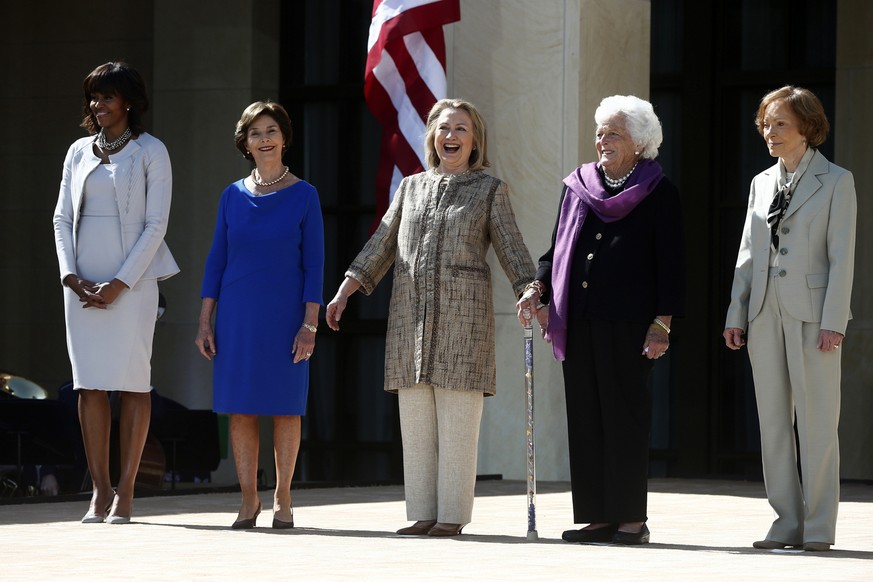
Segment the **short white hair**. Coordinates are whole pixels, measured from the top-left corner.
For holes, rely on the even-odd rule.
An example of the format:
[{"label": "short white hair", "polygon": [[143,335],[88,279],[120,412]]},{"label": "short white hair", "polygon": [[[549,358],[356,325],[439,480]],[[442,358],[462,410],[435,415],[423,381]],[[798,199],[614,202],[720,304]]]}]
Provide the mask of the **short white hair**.
[{"label": "short white hair", "polygon": [[661,124],[650,102],[631,95],[614,95],[603,99],[595,112],[595,121],[598,126],[602,125],[616,118],[623,119],[635,145],[639,147],[642,158],[655,159],[658,154],[658,149],[663,140]]}]

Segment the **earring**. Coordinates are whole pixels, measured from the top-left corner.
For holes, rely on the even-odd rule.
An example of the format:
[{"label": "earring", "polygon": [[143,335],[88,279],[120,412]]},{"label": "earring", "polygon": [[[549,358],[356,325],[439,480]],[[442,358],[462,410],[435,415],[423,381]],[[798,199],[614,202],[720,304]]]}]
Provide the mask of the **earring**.
[{"label": "earring", "polygon": [[126,110],[129,111],[130,111],[131,108],[129,107],[128,106]]},{"label": "earring", "polygon": [[635,151],[634,153],[635,155],[639,155],[640,153],[639,151]]}]

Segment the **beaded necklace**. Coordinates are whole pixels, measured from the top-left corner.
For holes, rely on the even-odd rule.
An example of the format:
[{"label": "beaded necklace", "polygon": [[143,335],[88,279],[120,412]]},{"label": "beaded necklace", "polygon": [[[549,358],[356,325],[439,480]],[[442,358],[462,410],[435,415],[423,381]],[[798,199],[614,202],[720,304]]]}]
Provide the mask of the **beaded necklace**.
[{"label": "beaded necklace", "polygon": [[613,179],[608,176],[605,169],[604,170],[601,165],[603,176],[607,186],[612,189],[619,189],[627,180],[631,175],[639,163],[637,162],[626,175],[618,179]]},{"label": "beaded necklace", "polygon": [[289,167],[285,166],[284,172],[277,178],[273,180],[268,182],[264,182],[259,179],[257,169],[253,169],[251,176],[254,183],[259,186],[264,187],[268,187],[273,185],[281,181],[288,175],[289,171]]},{"label": "beaded necklace", "polygon": [[132,135],[130,127],[127,127],[123,133],[115,140],[109,143],[102,128],[97,137],[97,145],[104,150],[115,150],[125,145]]}]

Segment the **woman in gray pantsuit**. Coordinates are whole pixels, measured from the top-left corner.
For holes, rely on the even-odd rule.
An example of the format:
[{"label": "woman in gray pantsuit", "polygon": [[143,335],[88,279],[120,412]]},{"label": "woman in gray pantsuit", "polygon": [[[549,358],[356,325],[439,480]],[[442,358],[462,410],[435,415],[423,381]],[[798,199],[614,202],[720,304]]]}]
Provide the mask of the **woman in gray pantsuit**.
[{"label": "woman in gray pantsuit", "polygon": [[506,184],[481,170],[488,165],[485,124],[475,107],[464,100],[438,100],[428,115],[425,148],[429,170],[403,179],[378,229],[349,267],[344,281],[325,312],[328,325],[336,331],[349,297],[359,289],[369,295],[393,263],[394,278],[386,341],[385,390],[398,394],[403,448],[405,492],[408,518],[417,522],[398,531],[402,535],[456,536],[471,519],[477,460],[477,445],[484,397],[495,393],[495,330],[490,269],[485,257],[491,244],[518,297],[533,277],[535,268],[515,221]]},{"label": "woman in gray pantsuit", "polygon": [[[828,161],[816,148],[825,140],[829,126],[819,99],[807,89],[785,86],[762,97],[755,122],[777,164],[753,178],[723,336],[728,347],[735,350],[745,345],[746,330],[761,429],[763,470],[768,499],[777,515],[765,539],[753,543],[758,549],[776,549],[792,546],[814,551],[828,550],[834,542],[839,492],[839,449],[837,432],[840,403],[840,350],[851,314],[849,306],[853,279],[856,216],[856,197],[852,174]],[[795,422],[800,450],[795,445]],[[802,478],[796,467],[799,456]]]}]

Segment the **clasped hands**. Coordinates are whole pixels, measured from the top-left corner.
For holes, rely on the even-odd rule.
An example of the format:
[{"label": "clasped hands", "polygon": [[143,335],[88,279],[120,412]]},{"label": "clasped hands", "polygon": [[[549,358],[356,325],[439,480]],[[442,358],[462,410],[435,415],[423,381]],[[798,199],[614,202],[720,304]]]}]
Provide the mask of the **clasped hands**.
[{"label": "clasped hands", "polygon": [[550,343],[550,340],[546,336],[548,325],[549,311],[548,306],[542,305],[540,301],[540,293],[534,288],[528,288],[516,304],[518,319],[523,327],[530,325],[535,317],[541,331],[543,338]]},{"label": "clasped hands", "polygon": [[118,279],[113,279],[108,282],[95,283],[86,279],[82,279],[74,275],[69,275],[64,279],[67,285],[79,298],[82,303],[84,303],[83,308],[87,308],[92,307],[100,309],[105,309],[116,300],[122,291],[127,288],[127,285]]}]

